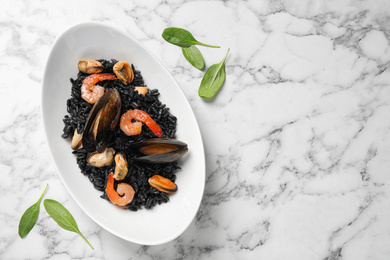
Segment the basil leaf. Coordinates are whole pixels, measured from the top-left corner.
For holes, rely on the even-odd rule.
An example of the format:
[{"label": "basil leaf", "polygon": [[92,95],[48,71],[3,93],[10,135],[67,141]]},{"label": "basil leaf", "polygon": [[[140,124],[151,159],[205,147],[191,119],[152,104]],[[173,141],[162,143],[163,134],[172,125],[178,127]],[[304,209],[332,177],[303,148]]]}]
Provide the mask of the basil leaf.
[{"label": "basil leaf", "polygon": [[202,80],[199,88],[198,95],[203,98],[210,98],[214,96],[216,94],[223,84],[226,76],[225,69],[225,61],[229,52],[229,48],[225,56],[221,62],[217,64],[212,65],[206,72]]},{"label": "basil leaf", "polygon": [[44,206],[47,212],[59,226],[66,230],[74,232],[80,235],[88,244],[92,249],[94,249],[90,243],[88,241],[81,233],[78,228],[77,224],[75,220],[71,214],[62,204],[57,201],[51,199],[47,199],[45,200],[44,201]]},{"label": "basil leaf", "polygon": [[184,29],[180,28],[172,27],[170,27],[163,30],[162,37],[168,42],[175,45],[186,48],[196,44],[199,45],[207,46],[208,47],[219,48],[219,46],[215,46],[202,43],[196,40],[190,32]]},{"label": "basil leaf", "polygon": [[48,184],[47,183],[46,187],[43,192],[38,201],[27,209],[23,214],[20,220],[18,228],[18,232],[20,237],[22,238],[24,237],[31,231],[35,224],[37,220],[39,212],[40,203],[42,199],[44,194],[48,188]]},{"label": "basil leaf", "polygon": [[192,45],[192,46],[186,48],[182,48],[182,51],[185,58],[196,68],[200,70],[202,70],[204,66],[204,61],[203,57],[201,53],[197,47]]}]

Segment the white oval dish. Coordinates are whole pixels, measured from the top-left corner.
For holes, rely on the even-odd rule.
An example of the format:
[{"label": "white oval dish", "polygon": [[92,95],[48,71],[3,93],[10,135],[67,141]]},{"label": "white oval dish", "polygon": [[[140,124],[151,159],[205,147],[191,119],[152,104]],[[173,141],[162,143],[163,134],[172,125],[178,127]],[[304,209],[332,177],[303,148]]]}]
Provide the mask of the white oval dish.
[{"label": "white oval dish", "polygon": [[[205,163],[203,143],[197,122],[192,110],[185,96],[176,82],[164,66],[144,47],[140,43],[119,30],[101,23],[90,22],[76,25],[63,32],[56,40],[48,57],[43,77],[42,96],[42,114],[44,127],[49,148],[60,177],[72,196],[87,215],[103,228],[121,238],[141,245],[156,245],[168,242],[178,237],[189,226],[198,210],[203,195],[205,180]],[[80,171],[70,147],[70,140],[64,140],[61,136],[64,125],[62,120],[67,113],[66,108],[66,101],[70,98],[71,88],[70,78],[76,78],[78,73],[77,64],[78,60],[87,58],[94,59],[113,59],[129,61],[141,72],[145,82],[150,89],[157,88],[160,92],[160,100],[170,108],[171,113],[178,118],[178,125],[176,138],[188,144],[189,151],[179,162],[181,169],[177,173],[177,180],[178,190],[175,195],[170,195],[170,202],[157,206],[150,210],[143,209],[136,212],[121,209],[101,198],[102,192],[96,190],[86,177]]]}]

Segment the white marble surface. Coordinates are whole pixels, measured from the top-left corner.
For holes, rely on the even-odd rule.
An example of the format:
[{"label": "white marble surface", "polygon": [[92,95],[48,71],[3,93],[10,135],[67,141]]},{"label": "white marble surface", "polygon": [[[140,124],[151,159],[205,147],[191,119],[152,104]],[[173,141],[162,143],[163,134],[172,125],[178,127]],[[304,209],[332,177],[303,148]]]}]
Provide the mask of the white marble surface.
[{"label": "white marble surface", "polygon": [[[390,79],[390,1],[377,1],[259,1],[156,1],[55,1],[7,1],[0,10],[0,92],[1,96],[0,111],[0,259],[303,259],[333,260],[388,259],[390,255]],[[143,246],[123,241],[100,228],[79,208],[59,179],[49,154],[41,123],[40,100],[42,75],[47,56],[56,37],[69,26],[86,21],[99,21],[122,28],[145,45],[163,62],[182,88],[194,111],[201,128],[206,154],[207,173],[204,197],[198,213],[189,228],[176,240],[160,246]],[[176,47],[165,42],[160,35],[167,26],[183,27],[192,32],[200,41],[221,45],[220,49],[201,48],[207,66],[219,62],[229,47],[230,53],[226,63],[227,80],[214,101],[206,102],[197,96],[197,92],[203,73],[190,66]],[[77,234],[61,230],[42,209],[37,224],[28,236],[21,240],[17,233],[19,218],[26,208],[36,201],[48,182],[47,196],[63,203],[75,217],[82,232],[94,246],[93,251]]]}]

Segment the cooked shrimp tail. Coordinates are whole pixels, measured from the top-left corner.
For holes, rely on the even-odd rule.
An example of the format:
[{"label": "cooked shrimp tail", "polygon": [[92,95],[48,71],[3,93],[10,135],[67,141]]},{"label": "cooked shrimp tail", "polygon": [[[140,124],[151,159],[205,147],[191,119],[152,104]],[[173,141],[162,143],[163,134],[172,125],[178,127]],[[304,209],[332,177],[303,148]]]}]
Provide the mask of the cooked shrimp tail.
[{"label": "cooked shrimp tail", "polygon": [[112,171],[108,176],[108,179],[105,191],[109,199],[112,203],[117,205],[120,206],[124,206],[132,202],[133,198],[134,198],[135,192],[132,186],[126,183],[120,183],[117,185],[117,189],[115,192],[114,185],[114,179]]},{"label": "cooked shrimp tail", "polygon": [[[142,130],[142,123],[145,123],[148,128],[158,137],[162,137],[162,131],[159,125],[151,118],[149,114],[141,110],[135,109],[134,110],[130,110],[123,114],[120,120],[120,127],[123,132],[127,135],[130,136],[137,135],[141,134]],[[131,122],[134,118],[137,122]]]},{"label": "cooked shrimp tail", "polygon": [[107,80],[114,80],[117,78],[111,74],[107,73],[101,73],[99,74],[93,74],[85,78],[82,83],[83,83],[81,89],[81,95],[84,100],[91,104],[92,104],[96,103],[99,98],[104,95],[104,88],[98,85],[94,85],[100,81]]}]

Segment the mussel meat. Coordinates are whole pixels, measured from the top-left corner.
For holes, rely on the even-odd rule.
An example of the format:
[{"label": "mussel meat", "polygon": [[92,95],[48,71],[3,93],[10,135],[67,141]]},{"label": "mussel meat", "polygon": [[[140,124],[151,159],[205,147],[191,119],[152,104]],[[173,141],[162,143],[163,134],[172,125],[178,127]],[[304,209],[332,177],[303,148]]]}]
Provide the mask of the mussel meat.
[{"label": "mussel meat", "polygon": [[103,152],[109,143],[113,135],[113,133],[118,123],[120,117],[121,105],[121,99],[119,93],[116,89],[111,89],[106,92],[94,105],[88,116],[84,129],[83,134],[82,142],[85,149],[90,152],[94,151]]},{"label": "mussel meat", "polygon": [[82,143],[82,139],[83,133],[79,134],[77,130],[78,129],[75,129],[74,134],[72,140],[71,148],[74,150],[79,149],[81,149],[83,147]]},{"label": "mussel meat", "polygon": [[148,181],[151,187],[155,188],[160,191],[166,193],[172,193],[177,191],[177,185],[167,178],[163,177],[159,175],[155,175],[150,178],[149,179]]},{"label": "mussel meat", "polygon": [[118,79],[120,80],[126,85],[132,82],[134,78],[134,74],[130,64],[128,62],[124,61],[119,61],[114,65],[113,70]]},{"label": "mussel meat", "polygon": [[95,60],[80,60],[78,63],[78,69],[82,72],[88,74],[93,74],[102,72],[104,68],[100,62]]},{"label": "mussel meat", "polygon": [[155,139],[150,139],[136,143],[135,145],[141,153],[145,155],[134,159],[134,160],[143,162],[148,163],[168,163],[173,162],[177,160],[185,154],[188,150],[187,144],[178,140],[174,139],[166,138],[153,138]]},{"label": "mussel meat", "polygon": [[97,167],[101,167],[108,166],[112,164],[114,158],[115,150],[112,148],[107,148],[101,153],[100,153],[97,151],[90,153],[87,158],[87,162],[92,166]]},{"label": "mussel meat", "polygon": [[117,153],[114,158],[116,166],[115,164],[115,166],[114,179],[120,181],[118,180],[123,180],[126,176],[128,172],[128,165],[127,161],[125,157],[122,153]]}]

